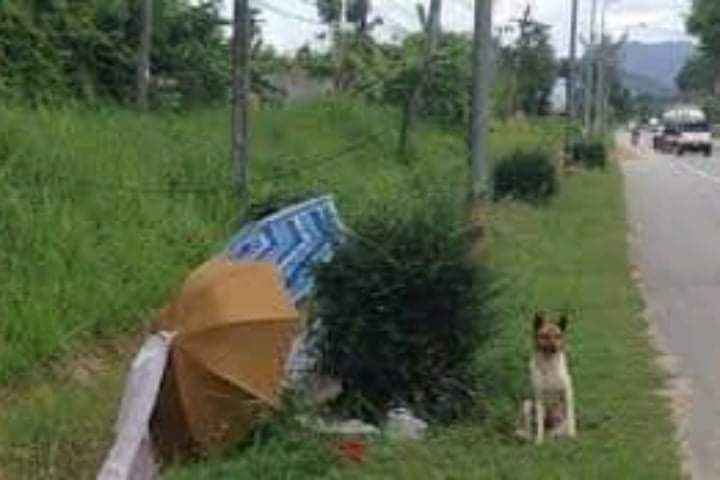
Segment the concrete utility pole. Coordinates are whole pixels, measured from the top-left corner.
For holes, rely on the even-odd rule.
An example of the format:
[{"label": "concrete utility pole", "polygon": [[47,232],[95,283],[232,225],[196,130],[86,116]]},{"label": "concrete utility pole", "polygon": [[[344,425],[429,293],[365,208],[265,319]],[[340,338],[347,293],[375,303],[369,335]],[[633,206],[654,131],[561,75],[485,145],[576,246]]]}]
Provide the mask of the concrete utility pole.
[{"label": "concrete utility pole", "polygon": [[416,122],[417,112],[420,107],[421,97],[423,89],[431,72],[433,57],[435,51],[438,43],[441,31],[441,20],[442,0],[431,0],[429,14],[425,25],[423,26],[426,32],[426,45],[424,63],[419,81],[414,85],[409,99],[406,103],[401,126],[398,153],[400,158],[406,158],[411,134]]},{"label": "concrete utility pole", "polygon": [[594,131],[598,133],[604,133],[603,129],[604,121],[604,114],[603,107],[605,92],[605,77],[606,55],[605,23],[607,1],[603,1],[600,24],[600,39],[598,45],[597,68],[597,84],[595,94],[595,124]]},{"label": "concrete utility pole", "polygon": [[471,192],[474,198],[482,198],[487,192],[487,174],[489,155],[490,103],[490,95],[492,76],[493,41],[492,34],[492,0],[475,0],[475,15],[473,61],[473,81],[470,136],[471,154]]},{"label": "concrete utility pole", "polygon": [[596,95],[596,116],[597,130],[604,135],[607,124],[607,98],[608,94],[607,79],[607,70],[611,52],[614,48],[609,38],[606,37],[606,14],[608,9],[612,4],[614,0],[604,0],[603,3],[601,16],[599,61],[598,68],[598,83]]},{"label": "concrete utility pole", "polygon": [[143,0],[140,6],[140,21],[141,27],[136,76],[137,76],[136,100],[139,107],[143,110],[147,110],[149,103],[149,88],[151,77],[151,70],[150,59],[152,47],[153,17],[153,0]]},{"label": "concrete utility pole", "polygon": [[429,39],[428,37],[429,44],[428,49],[430,52],[434,52],[438,41],[441,29],[441,16],[442,4],[441,0],[431,0],[428,21],[428,31]]},{"label": "concrete utility pole", "polygon": [[575,94],[576,85],[575,78],[576,74],[577,52],[577,35],[578,13],[578,0],[572,0],[571,20],[570,39],[570,49],[568,63],[568,68],[566,100],[567,113],[570,123],[574,120],[576,115]]},{"label": "concrete utility pole", "polygon": [[335,76],[334,80],[336,92],[342,90],[343,86],[343,71],[344,49],[343,36],[345,32],[345,26],[347,14],[347,0],[340,0],[340,7],[339,16],[334,26],[334,45],[335,67]]},{"label": "concrete utility pole", "polygon": [[592,135],[592,120],[593,94],[595,62],[595,33],[597,10],[597,0],[592,0],[591,16],[590,21],[590,38],[586,61],[587,65],[585,88],[584,110],[585,115],[584,124],[586,135]]},{"label": "concrete utility pole", "polygon": [[248,170],[248,105],[250,90],[250,62],[249,53],[250,33],[251,21],[248,0],[234,0],[233,38],[232,51],[232,158],[234,168],[235,186],[241,198],[247,196]]}]

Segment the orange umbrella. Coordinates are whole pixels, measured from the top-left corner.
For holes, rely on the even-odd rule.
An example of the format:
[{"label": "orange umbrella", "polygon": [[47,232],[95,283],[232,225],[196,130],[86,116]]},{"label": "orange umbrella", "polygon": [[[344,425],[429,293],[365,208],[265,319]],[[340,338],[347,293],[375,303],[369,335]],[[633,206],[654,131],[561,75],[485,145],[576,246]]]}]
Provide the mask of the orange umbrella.
[{"label": "orange umbrella", "polygon": [[298,326],[298,314],[290,299],[274,266],[267,263],[238,263],[216,260],[206,264],[189,276],[177,297],[163,310],[157,323],[157,329],[175,333],[167,368],[151,424],[155,448],[168,460],[185,454],[216,452],[247,437],[262,416],[278,405],[285,361]]}]

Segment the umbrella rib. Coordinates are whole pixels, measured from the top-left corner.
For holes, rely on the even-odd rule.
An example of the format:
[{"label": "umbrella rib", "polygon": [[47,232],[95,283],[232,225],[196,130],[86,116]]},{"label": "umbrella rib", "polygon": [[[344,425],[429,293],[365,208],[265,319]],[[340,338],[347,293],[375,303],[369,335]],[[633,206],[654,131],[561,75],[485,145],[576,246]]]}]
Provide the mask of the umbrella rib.
[{"label": "umbrella rib", "polygon": [[267,403],[276,409],[278,406],[278,402],[257,391],[256,389],[248,385],[244,381],[237,379],[232,379],[211,369],[209,365],[196,355],[190,350],[182,348],[181,344],[177,344],[176,347],[182,350],[196,363],[201,365],[213,375],[232,385],[237,384],[245,390],[259,399]]},{"label": "umbrella rib", "polygon": [[205,326],[192,329],[181,332],[178,332],[178,336],[187,336],[219,329],[228,328],[240,324],[251,325],[255,324],[276,323],[286,322],[287,323],[298,323],[294,318],[285,317],[287,318],[263,319],[255,319],[243,321],[239,320],[234,320],[221,325]]}]

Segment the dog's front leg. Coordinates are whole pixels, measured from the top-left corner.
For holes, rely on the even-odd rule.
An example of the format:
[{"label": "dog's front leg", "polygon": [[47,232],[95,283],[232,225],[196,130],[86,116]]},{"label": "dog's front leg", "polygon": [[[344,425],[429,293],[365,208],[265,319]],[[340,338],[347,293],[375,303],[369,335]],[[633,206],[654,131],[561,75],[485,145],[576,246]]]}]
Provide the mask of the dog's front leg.
[{"label": "dog's front leg", "polygon": [[566,419],[567,423],[567,432],[568,436],[572,438],[576,436],[577,432],[576,418],[575,411],[575,404],[573,391],[571,387],[568,387],[565,392]]},{"label": "dog's front leg", "polygon": [[536,429],[535,442],[538,446],[544,442],[545,412],[545,409],[542,400],[536,398],[535,403],[535,413]]}]

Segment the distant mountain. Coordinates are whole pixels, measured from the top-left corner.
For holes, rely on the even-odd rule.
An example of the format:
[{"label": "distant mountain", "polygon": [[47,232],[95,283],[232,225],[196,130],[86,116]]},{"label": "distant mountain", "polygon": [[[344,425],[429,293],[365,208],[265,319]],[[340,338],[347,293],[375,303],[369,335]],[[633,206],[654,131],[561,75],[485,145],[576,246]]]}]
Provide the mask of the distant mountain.
[{"label": "distant mountain", "polygon": [[694,48],[690,42],[677,41],[673,42],[651,43],[629,42],[622,47],[619,54],[620,68],[624,73],[624,79],[626,86],[637,93],[644,93],[659,96],[673,95],[676,91],[675,79],[686,63]]},{"label": "distant mountain", "polygon": [[675,88],[648,76],[633,73],[626,71],[620,71],[620,77],[623,85],[635,95],[649,95],[653,97],[664,99],[669,98],[674,96],[676,92]]}]

